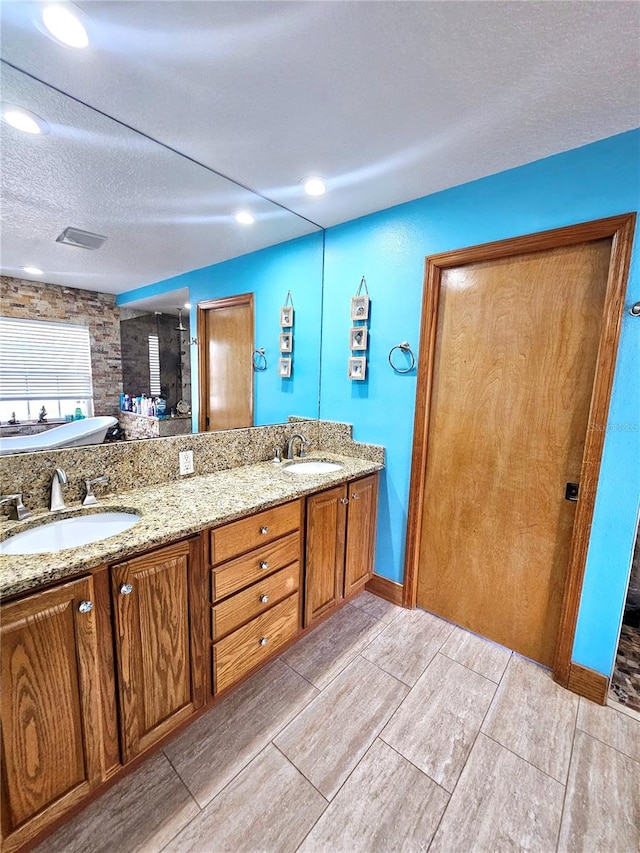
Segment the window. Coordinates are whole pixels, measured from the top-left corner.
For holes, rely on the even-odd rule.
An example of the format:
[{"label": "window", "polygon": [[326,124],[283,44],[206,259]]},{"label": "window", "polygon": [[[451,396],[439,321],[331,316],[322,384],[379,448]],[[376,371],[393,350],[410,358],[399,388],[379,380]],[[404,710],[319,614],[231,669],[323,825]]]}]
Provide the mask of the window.
[{"label": "window", "polygon": [[151,396],[160,396],[161,392],[160,377],[159,339],[157,335],[148,335],[149,364],[150,384],[150,392]]},{"label": "window", "polygon": [[0,421],[6,422],[14,411],[19,421],[36,420],[43,405],[49,419],[71,416],[79,406],[84,415],[91,416],[93,412],[93,397],[89,330],[86,326],[0,317]]}]

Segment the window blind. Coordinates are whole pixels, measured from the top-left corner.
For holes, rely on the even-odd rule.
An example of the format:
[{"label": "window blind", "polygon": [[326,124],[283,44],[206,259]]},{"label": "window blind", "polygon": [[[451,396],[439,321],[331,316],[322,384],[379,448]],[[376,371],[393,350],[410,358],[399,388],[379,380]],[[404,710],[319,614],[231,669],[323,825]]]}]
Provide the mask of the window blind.
[{"label": "window blind", "polygon": [[0,400],[69,399],[93,399],[89,330],[86,326],[0,317]]},{"label": "window blind", "polygon": [[148,335],[149,361],[150,383],[150,394],[153,396],[160,396],[161,392],[160,377],[159,340],[158,335]]}]

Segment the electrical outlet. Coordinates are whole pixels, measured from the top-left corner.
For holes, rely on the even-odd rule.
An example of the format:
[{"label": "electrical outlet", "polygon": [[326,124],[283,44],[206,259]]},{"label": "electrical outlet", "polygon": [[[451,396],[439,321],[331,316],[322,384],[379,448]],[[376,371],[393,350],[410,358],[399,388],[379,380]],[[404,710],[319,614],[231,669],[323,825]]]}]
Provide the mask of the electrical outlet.
[{"label": "electrical outlet", "polygon": [[194,471],[193,454],[193,450],[179,451],[179,471],[180,475],[192,474]]}]

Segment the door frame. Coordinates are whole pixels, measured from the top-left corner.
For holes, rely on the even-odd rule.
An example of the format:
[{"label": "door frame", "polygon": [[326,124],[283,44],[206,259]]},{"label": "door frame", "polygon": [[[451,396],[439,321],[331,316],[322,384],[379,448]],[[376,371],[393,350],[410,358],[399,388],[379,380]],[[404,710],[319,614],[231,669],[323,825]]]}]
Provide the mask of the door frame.
[{"label": "door frame", "polygon": [[499,259],[609,238],[613,238],[603,312],[603,318],[580,477],[580,495],[577,505],[567,570],[553,670],[554,679],[565,687],[570,682],[571,660],[605,434],[605,430],[595,427],[606,422],[612,388],[636,218],[635,212],[509,239],[483,244],[425,257],[425,267],[410,487],[403,589],[403,607],[416,608],[418,573],[426,467],[428,455],[428,436],[437,330],[438,306],[442,272],[448,269],[479,262]]},{"label": "door frame", "polygon": [[[254,293],[241,294],[204,301],[197,304],[197,313],[198,369],[198,432],[207,432],[206,419],[206,414],[201,403],[205,386],[205,379],[208,383],[207,344],[205,333],[206,329],[206,311],[234,307],[241,305],[248,305],[251,311],[253,323],[253,336],[255,332]],[[254,369],[249,365],[251,372],[251,403],[252,423],[254,412]],[[252,338],[251,349],[254,350],[254,342]]]}]

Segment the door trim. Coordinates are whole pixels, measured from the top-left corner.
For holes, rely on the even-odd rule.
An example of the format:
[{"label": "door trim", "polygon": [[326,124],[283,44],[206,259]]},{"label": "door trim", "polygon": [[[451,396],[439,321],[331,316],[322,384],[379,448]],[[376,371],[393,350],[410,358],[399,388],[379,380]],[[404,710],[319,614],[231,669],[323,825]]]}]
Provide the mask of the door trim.
[{"label": "door trim", "polygon": [[[207,349],[205,337],[206,325],[205,311],[233,307],[241,305],[249,305],[255,325],[254,304],[254,294],[251,292],[243,294],[204,301],[197,304],[197,313],[198,369],[198,432],[207,432],[205,411],[200,403],[202,399],[202,390],[208,382],[207,357]],[[251,368],[251,389],[252,411],[253,417],[254,393],[254,372]]]},{"label": "door trim", "polygon": [[425,267],[417,385],[403,589],[403,605],[411,609],[416,607],[420,545],[426,466],[428,454],[428,435],[436,339],[439,293],[443,270],[483,261],[499,259],[609,238],[613,238],[603,312],[603,319],[580,478],[580,498],[577,504],[553,668],[554,679],[565,687],[569,683],[572,652],[605,434],[602,425],[606,423],[611,393],[636,217],[635,212],[622,215],[429,256],[425,260]]}]

